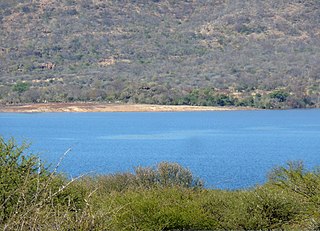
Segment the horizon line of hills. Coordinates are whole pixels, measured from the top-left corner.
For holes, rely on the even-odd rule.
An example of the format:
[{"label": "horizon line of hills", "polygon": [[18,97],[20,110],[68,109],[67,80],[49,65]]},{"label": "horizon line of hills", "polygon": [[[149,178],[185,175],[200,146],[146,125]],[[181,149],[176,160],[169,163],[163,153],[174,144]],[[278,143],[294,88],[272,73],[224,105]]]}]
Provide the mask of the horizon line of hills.
[{"label": "horizon line of hills", "polygon": [[240,1],[217,0],[213,1],[199,0],[137,0],[133,1],[117,0],[8,0],[0,3],[0,104],[89,101],[156,104],[220,106],[247,106],[259,108],[297,108],[320,107],[320,2],[316,0],[272,0],[258,1],[254,0]]}]

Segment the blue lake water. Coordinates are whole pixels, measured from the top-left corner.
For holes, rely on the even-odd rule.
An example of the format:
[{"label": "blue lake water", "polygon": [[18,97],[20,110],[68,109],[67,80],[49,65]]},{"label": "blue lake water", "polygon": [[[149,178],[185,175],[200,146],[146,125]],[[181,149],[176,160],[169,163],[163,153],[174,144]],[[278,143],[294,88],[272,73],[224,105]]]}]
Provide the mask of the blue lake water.
[{"label": "blue lake water", "polygon": [[232,189],[249,187],[266,181],[267,174],[274,166],[283,165],[290,160],[303,160],[307,167],[320,166],[320,110],[289,110],[287,111],[230,111],[208,112],[187,112],[115,113],[40,113],[30,114],[0,113],[0,134],[6,138],[13,136],[20,142],[26,140],[32,143],[30,150],[40,155],[41,159],[49,163],[56,163],[63,153],[71,146],[72,151],[67,155],[59,169],[71,177],[90,172],[99,173],[110,173],[128,171],[132,171],[135,166],[151,166],[162,161],[177,162],[190,169],[197,176],[205,180],[206,186],[211,188]]}]

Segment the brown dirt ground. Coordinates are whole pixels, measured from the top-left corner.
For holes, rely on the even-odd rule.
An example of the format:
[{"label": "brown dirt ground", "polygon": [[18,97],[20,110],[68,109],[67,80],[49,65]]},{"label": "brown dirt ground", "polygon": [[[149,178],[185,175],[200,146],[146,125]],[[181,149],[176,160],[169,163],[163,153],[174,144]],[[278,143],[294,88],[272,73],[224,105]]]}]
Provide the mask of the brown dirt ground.
[{"label": "brown dirt ground", "polygon": [[38,104],[30,104],[9,106],[7,105],[0,105],[0,112],[15,112],[28,113],[51,112],[158,112],[181,111],[215,111],[238,110],[249,110],[252,108],[230,107],[215,107],[203,106],[165,105],[155,105],[133,104],[123,104],[83,103],[40,103]]}]

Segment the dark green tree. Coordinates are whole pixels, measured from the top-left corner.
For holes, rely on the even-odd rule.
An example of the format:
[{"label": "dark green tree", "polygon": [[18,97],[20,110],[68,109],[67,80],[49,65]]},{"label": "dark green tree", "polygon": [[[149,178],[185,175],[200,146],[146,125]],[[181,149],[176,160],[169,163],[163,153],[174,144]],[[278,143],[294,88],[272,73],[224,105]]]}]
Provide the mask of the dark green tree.
[{"label": "dark green tree", "polygon": [[289,95],[289,93],[283,90],[276,90],[269,94],[270,97],[279,101],[280,102],[285,102],[287,99]]}]

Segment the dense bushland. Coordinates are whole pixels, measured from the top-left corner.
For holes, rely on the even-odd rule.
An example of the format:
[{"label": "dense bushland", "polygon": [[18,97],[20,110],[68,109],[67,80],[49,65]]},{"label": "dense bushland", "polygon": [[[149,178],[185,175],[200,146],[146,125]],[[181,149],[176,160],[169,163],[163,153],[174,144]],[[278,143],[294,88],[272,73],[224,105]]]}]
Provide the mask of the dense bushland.
[{"label": "dense bushland", "polygon": [[51,0],[7,0],[0,2],[0,104],[9,104],[49,102],[95,101],[129,103],[250,106],[262,108],[295,108],[320,106],[320,80],[319,76],[320,44],[319,21],[320,9],[318,0],[266,0],[262,1],[250,0],[181,1],[143,0],[128,1],[64,0],[55,1]]},{"label": "dense bushland", "polygon": [[29,153],[26,144],[18,145],[13,139],[7,140],[0,138],[0,228],[6,230],[178,230],[259,229],[320,229],[320,221],[319,207],[320,199],[320,170],[307,171],[300,162],[289,163],[287,167],[278,167],[271,172],[267,183],[253,188],[233,191],[204,188],[202,182],[193,176],[189,170],[177,164],[162,162],[155,167],[137,168],[134,173],[122,173],[106,175],[83,176],[77,179],[66,179],[63,175],[55,173],[58,166],[46,168],[35,155]]}]

